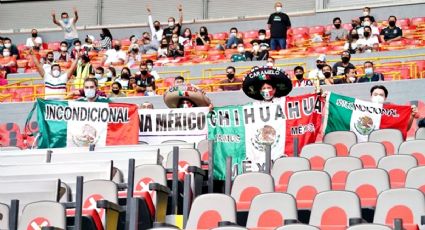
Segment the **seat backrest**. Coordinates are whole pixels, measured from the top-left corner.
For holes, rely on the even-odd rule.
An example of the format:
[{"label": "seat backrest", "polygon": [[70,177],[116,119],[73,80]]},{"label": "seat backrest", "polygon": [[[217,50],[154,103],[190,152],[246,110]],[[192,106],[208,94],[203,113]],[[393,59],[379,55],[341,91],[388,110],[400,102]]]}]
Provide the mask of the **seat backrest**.
[{"label": "seat backrest", "polygon": [[403,225],[416,224],[421,224],[421,215],[425,215],[425,199],[423,193],[416,189],[408,188],[401,188],[397,189],[392,189],[384,191],[380,194],[377,201],[377,205],[375,211],[373,223],[382,224],[392,226],[395,218],[399,218],[403,220]]},{"label": "seat backrest", "polygon": [[349,172],[353,170],[360,169],[362,168],[362,163],[360,159],[353,157],[334,157],[326,160],[324,167],[324,171],[328,173],[331,178],[332,184],[332,189],[335,190],[343,190],[345,186],[346,178]]},{"label": "seat backrest", "polygon": [[155,165],[149,164],[151,165],[142,165],[138,166],[135,168],[134,179],[134,191],[137,192],[149,192],[152,197],[153,202],[154,200],[154,204],[156,207],[156,200],[154,196],[156,196],[155,192],[151,191],[149,188],[149,184],[152,183],[157,183],[162,185],[167,186],[167,183],[166,172],[162,165]]},{"label": "seat backrest", "polygon": [[213,228],[218,226],[218,222],[223,221],[229,221],[235,223],[236,221],[236,207],[235,202],[233,198],[227,195],[223,194],[205,194],[199,196],[194,199],[187,222],[185,229],[208,229]]},{"label": "seat backrest", "polygon": [[342,227],[349,226],[349,218],[361,218],[361,214],[360,203],[359,199],[355,193],[347,191],[326,191],[320,193],[316,195],[311,212],[309,224],[319,227]]},{"label": "seat backrest", "polygon": [[231,190],[231,197],[233,197],[237,203],[238,210],[248,210],[252,201],[256,195],[263,193],[270,192],[274,192],[274,185],[273,178],[268,174],[263,173],[259,172],[249,172],[251,173],[246,173],[239,175],[234,179],[233,184]]},{"label": "seat backrest", "polygon": [[203,159],[204,154],[207,154],[209,150],[209,142],[206,138],[205,140],[200,141],[197,146],[197,148],[201,154],[201,155]]},{"label": "seat backrest", "polygon": [[385,147],[382,143],[376,142],[361,142],[363,143],[358,143],[354,145],[350,148],[350,151],[349,156],[356,157],[360,159],[361,159],[364,168],[376,168],[378,162],[382,157],[386,156],[386,151]]},{"label": "seat backrest", "polygon": [[418,139],[424,140],[425,138],[425,128],[423,127],[418,129],[417,128],[415,135],[415,139],[419,140]]},{"label": "seat backrest", "polygon": [[[186,168],[188,164],[188,166],[194,166],[201,167],[201,160],[199,151],[196,149],[181,149],[180,147],[178,156],[179,158],[179,166],[183,168]],[[172,151],[168,153],[168,154],[166,162],[166,168],[172,168],[173,158],[173,153]]]},{"label": "seat backrest", "polygon": [[412,155],[417,159],[418,163],[418,165],[425,165],[425,139],[423,140],[412,140],[403,142],[399,147],[398,153],[401,154],[405,154]]},{"label": "seat backrest", "polygon": [[391,230],[393,229],[385,225],[375,224],[358,224],[360,225],[355,225],[348,228],[346,229],[349,230],[371,230],[369,229],[378,230]]},{"label": "seat backrest", "polygon": [[274,180],[275,186],[275,191],[286,192],[288,182],[290,177],[293,173],[298,171],[309,170],[310,168],[310,163],[307,158],[299,157],[282,157],[284,158],[280,158],[275,161],[271,170],[271,174]]},{"label": "seat backrest", "polygon": [[404,187],[405,179],[408,170],[412,168],[417,166],[417,161],[413,156],[409,155],[394,155],[390,156],[382,157],[378,163],[378,168],[385,169],[388,173],[390,178],[391,188],[397,188]]},{"label": "seat backrest", "polygon": [[278,230],[318,230],[320,229],[316,227],[311,225],[301,224],[292,224],[288,225],[282,226],[278,228],[275,229]]},{"label": "seat backrest", "polygon": [[401,131],[397,129],[378,129],[380,130],[375,130],[370,133],[369,136],[368,141],[384,143],[386,149],[387,155],[392,155],[397,153],[399,145],[403,142],[403,137]]},{"label": "seat backrest", "polygon": [[[107,180],[102,180],[99,179],[95,180],[85,181],[84,184],[83,198],[84,202],[89,201],[92,196],[96,200],[107,200],[114,203],[118,204],[118,190],[117,185],[113,181]],[[87,208],[85,204],[84,203],[83,208]]]},{"label": "seat backrest", "polygon": [[10,210],[8,205],[6,204],[0,203],[0,216],[1,214],[0,223],[0,229],[8,229],[9,227],[9,214]]},{"label": "seat backrest", "polygon": [[60,229],[66,229],[66,218],[65,209],[63,205],[57,202],[49,201],[39,201],[41,202],[36,202],[28,204],[24,207],[22,214],[19,219],[18,224],[18,230],[36,229],[40,229],[45,226],[56,227]]},{"label": "seat backrest", "polygon": [[357,137],[355,133],[350,131],[335,131],[333,132],[327,133],[323,138],[323,142],[329,144],[333,145],[336,149],[338,157],[339,156],[347,156],[350,148],[351,148],[351,146],[357,143]]},{"label": "seat backrest", "polygon": [[422,167],[415,167],[410,169],[407,173],[405,185],[406,188],[413,188],[418,189],[424,193],[425,195],[425,176],[424,178],[425,172],[425,166],[420,166]]},{"label": "seat backrest", "polygon": [[45,153],[27,153],[23,154],[18,154],[6,155],[0,156],[1,161],[0,162],[3,165],[8,165],[25,164],[44,163],[46,162],[46,158],[47,154]]},{"label": "seat backrest", "polygon": [[331,189],[331,183],[330,176],[326,172],[322,171],[300,171],[294,173],[289,180],[287,192],[295,197],[297,202],[297,209],[310,209],[313,201],[316,194],[323,191],[327,191]]},{"label": "seat backrest", "polygon": [[359,196],[361,203],[361,207],[375,207],[377,198],[380,192],[384,191],[390,188],[389,176],[386,171],[382,169],[371,168],[369,169],[362,169],[354,170],[349,173],[347,177],[346,183],[345,190],[355,192]]},{"label": "seat backrest", "polygon": [[180,140],[174,139],[176,140],[166,140],[161,142],[161,144],[167,144],[182,143],[188,143],[184,140]]},{"label": "seat backrest", "polygon": [[291,195],[284,193],[264,193],[256,196],[253,200],[251,204],[248,215],[246,227],[251,228],[275,228],[283,225],[285,219],[298,219],[295,198]]},{"label": "seat backrest", "polygon": [[336,151],[335,147],[329,144],[319,143],[312,143],[314,144],[309,144],[303,147],[300,156],[308,159],[310,162],[311,169],[316,170],[322,170],[326,159],[337,156],[336,155]]}]

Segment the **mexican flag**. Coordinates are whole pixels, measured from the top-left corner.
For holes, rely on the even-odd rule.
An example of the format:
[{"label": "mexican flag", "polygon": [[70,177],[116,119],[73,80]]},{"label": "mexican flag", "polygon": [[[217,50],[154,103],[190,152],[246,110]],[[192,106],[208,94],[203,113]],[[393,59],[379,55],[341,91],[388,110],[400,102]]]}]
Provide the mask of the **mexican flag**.
[{"label": "mexican flag", "polygon": [[137,105],[132,104],[114,103],[89,102],[69,101],[61,101],[37,99],[36,104],[37,119],[39,126],[39,131],[38,148],[80,147],[94,144],[97,146],[138,144],[139,125],[138,110]]},{"label": "mexican flag", "polygon": [[208,121],[208,138],[214,141],[214,175],[216,179],[225,180],[226,168],[225,163],[228,156],[232,157],[234,170],[236,172],[263,171],[265,164],[265,143],[271,143],[271,158],[274,160],[285,155],[292,156],[294,152],[294,138],[298,139],[298,148],[300,149],[306,144],[314,142],[321,126],[321,118],[322,101],[314,94],[292,97],[284,97],[271,103],[255,103],[244,105],[217,107],[209,114]]},{"label": "mexican flag", "polygon": [[411,107],[409,106],[390,104],[383,104],[375,103],[332,93],[327,96],[325,108],[324,130],[325,134],[334,131],[353,131],[357,136],[359,142],[363,142],[368,140],[368,136],[373,130],[391,128],[398,129],[402,132],[404,137],[406,137],[409,119],[411,114]]}]

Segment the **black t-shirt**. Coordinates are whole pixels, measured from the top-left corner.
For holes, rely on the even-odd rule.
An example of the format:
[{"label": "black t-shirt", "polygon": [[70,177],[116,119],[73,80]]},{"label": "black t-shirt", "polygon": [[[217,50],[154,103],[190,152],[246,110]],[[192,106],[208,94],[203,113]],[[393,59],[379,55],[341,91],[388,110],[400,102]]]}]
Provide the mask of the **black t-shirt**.
[{"label": "black t-shirt", "polygon": [[153,76],[149,75],[145,78],[142,77],[136,78],[136,82],[137,86],[145,88],[145,87],[149,86],[153,86],[153,89],[155,89],[155,78]]},{"label": "black t-shirt", "polygon": [[177,23],[173,28],[168,27],[163,30],[163,37],[164,35],[168,42],[169,40],[170,42],[173,32],[173,31],[175,28],[175,27],[179,28],[177,30],[177,34],[180,35],[181,29],[181,25]]},{"label": "black t-shirt", "polygon": [[[337,62],[333,65],[332,70],[334,76],[339,75],[340,75],[344,74],[344,70],[345,68],[342,62]],[[352,63],[348,63],[349,64],[345,67],[356,68],[355,67]]]},{"label": "black t-shirt", "polygon": [[390,39],[396,38],[397,37],[402,36],[402,32],[401,28],[397,27],[392,28],[388,27],[386,27],[381,31],[380,35],[384,35],[384,40],[386,41]]},{"label": "black t-shirt", "polygon": [[291,25],[291,23],[289,18],[287,14],[280,12],[279,13],[275,13],[271,14],[268,20],[267,24],[271,25],[270,33],[271,31],[271,38],[286,38],[287,34],[287,30]]},{"label": "black t-shirt", "polygon": [[[204,44],[202,40],[200,38],[196,38],[196,45],[199,46],[207,45],[208,44]],[[203,40],[206,42],[210,41],[210,40],[209,36],[203,36]]]}]

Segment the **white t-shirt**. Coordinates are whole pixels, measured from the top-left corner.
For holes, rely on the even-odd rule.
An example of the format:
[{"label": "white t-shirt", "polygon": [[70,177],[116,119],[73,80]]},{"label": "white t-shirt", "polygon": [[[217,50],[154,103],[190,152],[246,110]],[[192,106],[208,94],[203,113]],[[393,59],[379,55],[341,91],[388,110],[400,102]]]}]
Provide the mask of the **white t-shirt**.
[{"label": "white t-shirt", "polygon": [[121,50],[117,51],[114,49],[110,49],[104,54],[108,57],[107,58],[105,62],[107,64],[114,62],[116,62],[120,60],[118,59],[126,60],[126,54],[125,52]]},{"label": "white t-shirt", "polygon": [[[352,50],[356,50],[358,46],[358,39],[356,42],[352,42],[351,44],[351,48]],[[344,50],[348,50],[349,48],[349,44],[347,41],[344,46]]]},{"label": "white t-shirt", "polygon": [[65,35],[64,38],[67,39],[73,39],[78,38],[78,34],[74,21],[76,20],[73,18],[69,18],[69,20],[67,24],[64,23],[63,20],[59,20],[59,23],[64,31]]},{"label": "white t-shirt", "polygon": [[148,16],[148,21],[151,31],[152,42],[153,41],[157,42],[159,43],[162,39],[163,33],[163,29],[158,29],[160,30],[156,31],[153,24],[153,20],[151,15]]},{"label": "white t-shirt", "polygon": [[161,78],[157,72],[158,71],[153,70],[149,72],[154,78],[155,80],[159,80]]},{"label": "white t-shirt", "polygon": [[363,46],[373,47],[374,44],[379,44],[378,38],[375,36],[370,36],[368,39],[364,38],[358,40],[357,43],[359,47],[365,47]]},{"label": "white t-shirt", "polygon": [[[378,27],[373,26],[369,26],[371,27],[371,32],[372,36],[374,35],[379,36],[380,32],[379,34],[379,30]],[[364,38],[364,27],[361,27],[357,29],[357,33],[359,34],[359,38]]]},{"label": "white t-shirt", "polygon": [[311,70],[308,75],[308,79],[312,80],[313,81],[317,80],[317,78],[318,76],[320,80],[326,79],[325,78],[325,76],[324,76],[322,71],[316,68],[316,69]]},{"label": "white t-shirt", "polygon": [[[66,88],[66,84],[68,80],[68,75],[67,73],[63,73],[58,77],[53,77],[51,73],[52,72],[45,72],[44,78],[45,86],[45,99],[49,99],[62,100],[65,98]],[[53,95],[48,95],[50,94],[57,94]],[[62,95],[57,95],[58,94],[60,94]]]},{"label": "white t-shirt", "polygon": [[[42,41],[41,37],[36,37],[33,41],[33,38],[31,37],[29,38],[27,38],[26,43],[26,47],[33,47],[37,45],[36,44],[41,44],[42,44]],[[37,43],[35,44],[34,43],[34,42]]]}]

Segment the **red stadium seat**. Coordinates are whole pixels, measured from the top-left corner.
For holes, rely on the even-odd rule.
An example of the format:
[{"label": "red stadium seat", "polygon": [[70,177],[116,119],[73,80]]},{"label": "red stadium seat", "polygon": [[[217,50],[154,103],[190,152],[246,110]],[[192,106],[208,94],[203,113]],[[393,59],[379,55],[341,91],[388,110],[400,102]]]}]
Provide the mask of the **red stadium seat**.
[{"label": "red stadium seat", "polygon": [[293,35],[308,35],[309,33],[309,28],[307,27],[294,27],[296,28],[292,28],[292,31]]},{"label": "red stadium seat", "polygon": [[425,25],[425,17],[415,17],[411,19],[411,25],[420,26],[421,26]]},{"label": "red stadium seat", "polygon": [[418,163],[418,165],[423,166],[425,165],[425,140],[411,140],[402,143],[399,148],[399,154],[404,154],[411,155],[415,157]]},{"label": "red stadium seat", "polygon": [[272,168],[271,173],[271,174],[274,179],[275,187],[275,191],[282,192],[286,192],[289,180],[292,174],[298,171],[310,170],[310,165],[309,160],[301,157],[283,157],[285,158],[280,158],[275,161]]},{"label": "red stadium seat", "polygon": [[417,162],[415,158],[413,156],[409,155],[393,155],[391,156],[387,156],[380,159],[377,167],[386,170],[388,173],[390,178],[391,188],[399,188],[404,187],[406,176],[408,170],[417,166]]},{"label": "red stadium seat", "polygon": [[323,26],[314,26],[309,28],[309,33],[310,35],[315,34],[317,34],[323,36],[325,32],[325,27]]},{"label": "red stadium seat", "polygon": [[316,170],[322,170],[327,159],[336,156],[336,150],[333,145],[328,144],[318,143],[313,143],[315,144],[311,144],[304,146],[300,154],[300,156],[306,158],[310,161],[311,169]]},{"label": "red stadium seat", "polygon": [[335,190],[344,190],[345,185],[347,176],[349,173],[351,171],[362,168],[362,163],[360,159],[353,157],[334,157],[326,160],[323,170],[328,173],[331,178],[332,184],[332,189]]},{"label": "red stadium seat", "polygon": [[378,161],[385,156],[386,156],[386,152],[385,147],[382,143],[374,142],[362,142],[354,145],[350,148],[349,156],[355,157],[359,158],[362,162],[364,168],[376,168]]},{"label": "red stadium seat", "polygon": [[357,137],[355,133],[350,131],[336,131],[334,132],[328,133],[324,136],[323,141],[325,143],[333,145],[335,147],[338,156],[348,156],[349,149],[355,144],[357,143]]}]

